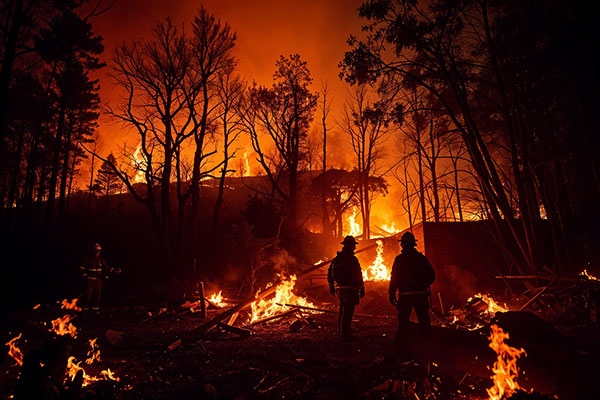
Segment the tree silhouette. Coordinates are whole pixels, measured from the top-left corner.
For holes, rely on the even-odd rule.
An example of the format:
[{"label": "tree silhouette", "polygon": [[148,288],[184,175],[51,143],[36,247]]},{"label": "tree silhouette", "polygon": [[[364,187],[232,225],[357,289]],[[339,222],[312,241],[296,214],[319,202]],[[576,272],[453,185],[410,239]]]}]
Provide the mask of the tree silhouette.
[{"label": "tree silhouette", "polygon": [[108,196],[116,193],[121,190],[122,184],[120,179],[112,166],[118,162],[112,152],[107,156],[107,160],[103,162],[100,168],[97,172],[97,176],[94,183],[93,188],[95,192],[105,197],[108,202]]}]

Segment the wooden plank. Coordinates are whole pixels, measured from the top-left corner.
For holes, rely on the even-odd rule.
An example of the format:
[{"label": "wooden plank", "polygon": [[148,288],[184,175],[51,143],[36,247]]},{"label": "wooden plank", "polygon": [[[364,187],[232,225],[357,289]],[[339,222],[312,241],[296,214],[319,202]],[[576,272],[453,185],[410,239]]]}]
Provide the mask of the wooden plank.
[{"label": "wooden plank", "polygon": [[265,318],[258,321],[256,321],[248,325],[246,325],[250,327],[258,325],[266,322],[271,321],[285,317],[298,312],[298,310],[297,309],[293,309],[275,315],[270,317]]},{"label": "wooden plank", "polygon": [[251,331],[247,329],[236,327],[222,323],[221,324],[220,322],[215,325],[220,328],[221,328],[226,331],[240,336],[243,337],[248,337],[251,335]]}]

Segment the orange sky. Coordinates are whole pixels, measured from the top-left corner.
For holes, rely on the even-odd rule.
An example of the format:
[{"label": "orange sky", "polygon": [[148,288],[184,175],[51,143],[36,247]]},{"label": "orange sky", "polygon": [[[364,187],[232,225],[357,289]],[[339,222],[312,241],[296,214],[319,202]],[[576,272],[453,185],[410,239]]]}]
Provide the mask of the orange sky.
[{"label": "orange sky", "polygon": [[[93,21],[94,30],[103,36],[106,49],[104,59],[110,66],[110,58],[116,44],[147,36],[156,21],[169,17],[176,23],[189,23],[201,4],[223,21],[227,22],[237,34],[236,54],[239,61],[239,73],[249,81],[256,80],[259,84],[270,85],[278,56],[298,53],[307,62],[313,77],[313,90],[319,91],[322,80],[327,81],[333,102],[329,123],[330,129],[338,131],[335,119],[339,120],[346,96],[347,85],[340,80],[338,65],[347,49],[346,41],[349,35],[360,33],[361,20],[356,12],[363,0],[208,0],[203,2],[191,0],[118,0],[113,8]],[[138,140],[133,136],[129,136],[117,125],[102,118],[100,122],[101,151],[104,155],[113,150],[117,155],[124,141],[135,147]],[[352,155],[343,134],[333,132],[329,139],[329,158],[334,161],[333,167],[352,168]],[[102,102],[110,103],[118,98],[108,75],[109,68],[104,68],[100,74]],[[82,179],[89,179],[86,166],[82,166]],[[252,173],[259,169],[251,160]],[[389,141],[389,147],[393,146],[393,141]],[[384,207],[389,210],[389,204]]]}]

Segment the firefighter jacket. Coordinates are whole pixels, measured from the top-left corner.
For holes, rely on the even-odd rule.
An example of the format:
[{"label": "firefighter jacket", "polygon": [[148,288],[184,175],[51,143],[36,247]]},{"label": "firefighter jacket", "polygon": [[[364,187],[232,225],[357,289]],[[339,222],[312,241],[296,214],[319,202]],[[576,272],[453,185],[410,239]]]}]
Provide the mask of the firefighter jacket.
[{"label": "firefighter jacket", "polygon": [[331,287],[335,286],[336,289],[355,289],[364,292],[364,285],[360,263],[352,250],[344,249],[338,253],[331,263],[328,270],[328,282]]},{"label": "firefighter jacket", "polygon": [[413,248],[408,249],[403,249],[401,253],[395,258],[392,269],[389,287],[389,293],[395,295],[397,290],[400,295],[415,294],[427,294],[429,287],[435,280],[435,272],[431,264],[425,256]]},{"label": "firefighter jacket", "polygon": [[107,279],[109,274],[113,271],[102,256],[98,255],[97,257],[93,256],[89,256],[85,258],[84,264],[80,267],[83,278]]}]

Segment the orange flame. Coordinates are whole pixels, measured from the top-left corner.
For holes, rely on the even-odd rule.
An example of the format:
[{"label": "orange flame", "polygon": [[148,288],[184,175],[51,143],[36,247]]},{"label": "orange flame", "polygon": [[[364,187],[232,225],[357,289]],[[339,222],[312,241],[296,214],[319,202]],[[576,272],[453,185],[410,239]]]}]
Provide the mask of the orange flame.
[{"label": "orange flame", "polygon": [[36,305],[31,309],[35,310],[38,309],[41,305],[42,304],[38,304]]},{"label": "orange flame", "polygon": [[101,361],[100,356],[100,350],[96,342],[97,342],[97,338],[96,338],[89,340],[89,341],[91,348],[88,352],[87,354],[88,358],[85,360],[86,364],[90,365],[94,362],[97,361]]},{"label": "orange flame", "polygon": [[53,331],[57,334],[62,336],[67,334],[76,339],[77,334],[77,330],[75,326],[69,322],[75,317],[68,314],[63,317],[51,321],[52,327],[53,328],[49,331]]},{"label": "orange flame", "polygon": [[[508,305],[504,304],[503,306],[497,303],[490,295],[484,294],[479,293],[474,295],[475,298],[479,298],[488,305],[488,308],[483,312],[493,316],[497,312],[505,312],[509,311]],[[470,296],[467,301],[469,302],[474,299]]]},{"label": "orange flame", "polygon": [[142,143],[140,142],[133,154],[132,166],[135,171],[135,174],[133,178],[133,182],[136,183],[144,182],[144,177],[145,171],[147,167],[147,162],[141,150]]},{"label": "orange flame", "polygon": [[489,347],[493,349],[497,355],[497,359],[492,368],[494,386],[486,390],[490,400],[501,400],[509,397],[517,390],[521,388],[515,379],[517,379],[519,370],[517,366],[517,360],[522,355],[528,356],[523,348],[518,349],[507,345],[504,341],[509,339],[509,334],[505,332],[499,326],[495,324],[491,326],[491,334],[489,337],[490,342]]},{"label": "orange flame", "polygon": [[218,294],[213,293],[208,299],[210,302],[219,307],[223,307],[227,304],[223,302],[223,300],[222,291],[219,291]]},{"label": "orange flame", "polygon": [[18,336],[12,339],[8,342],[5,344],[9,347],[8,354],[8,355],[14,359],[19,366],[23,366],[23,354],[19,348],[17,347],[16,342],[17,341],[21,338],[22,334],[21,332]]},{"label": "orange flame", "polygon": [[352,214],[353,215],[348,216],[346,220],[346,228],[345,235],[350,235],[355,237],[359,237],[362,233],[362,229],[360,225],[356,220],[357,216],[357,209],[353,207]]},{"label": "orange flame", "polygon": [[375,243],[377,243],[377,255],[375,259],[372,264],[362,271],[364,281],[385,281],[390,279],[391,275],[391,270],[384,264],[383,253],[383,241],[379,240]]},{"label": "orange flame", "polygon": [[585,269],[578,275],[587,277],[588,280],[599,281],[600,279],[594,276],[589,274],[587,271],[587,269]]},{"label": "orange flame", "polygon": [[83,374],[83,382],[82,386],[87,386],[95,382],[102,380],[109,380],[119,381],[120,379],[114,375],[114,373],[109,369],[101,371],[99,376],[92,376],[86,373],[83,367],[80,366],[81,362],[76,361],[75,357],[71,356],[68,360],[65,381],[69,378],[73,381],[80,370]]},{"label": "orange flame", "polygon": [[[254,301],[251,305],[251,323],[277,314],[288,309],[281,304],[294,304],[307,307],[316,307],[310,302],[304,298],[296,296],[293,292],[296,280],[296,275],[292,275],[288,278],[283,280],[276,288],[275,294],[267,299],[262,299]],[[270,283],[267,288],[273,285]]]},{"label": "orange flame", "polygon": [[70,301],[69,301],[66,299],[65,298],[62,302],[61,308],[64,309],[68,310],[81,311],[81,308],[77,307],[76,302],[77,304],[78,298],[75,298]]}]

